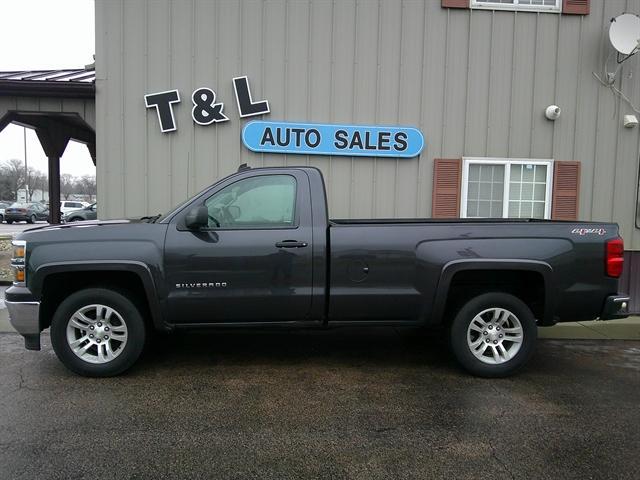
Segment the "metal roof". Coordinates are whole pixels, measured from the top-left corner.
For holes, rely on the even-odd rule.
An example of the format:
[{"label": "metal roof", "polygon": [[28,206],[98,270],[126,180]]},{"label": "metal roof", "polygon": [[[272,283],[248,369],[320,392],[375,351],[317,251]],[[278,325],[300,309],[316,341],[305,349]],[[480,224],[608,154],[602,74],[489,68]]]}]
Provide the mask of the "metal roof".
[{"label": "metal roof", "polygon": [[26,96],[49,97],[80,98],[95,98],[95,69],[92,65],[84,68],[76,69],[46,70],[18,71],[10,71],[0,72],[0,96]]},{"label": "metal roof", "polygon": [[0,81],[6,80],[13,81],[29,81],[52,82],[79,82],[90,83],[95,81],[95,68],[90,69],[82,68],[80,69],[43,70],[23,71],[12,71],[0,72]]}]

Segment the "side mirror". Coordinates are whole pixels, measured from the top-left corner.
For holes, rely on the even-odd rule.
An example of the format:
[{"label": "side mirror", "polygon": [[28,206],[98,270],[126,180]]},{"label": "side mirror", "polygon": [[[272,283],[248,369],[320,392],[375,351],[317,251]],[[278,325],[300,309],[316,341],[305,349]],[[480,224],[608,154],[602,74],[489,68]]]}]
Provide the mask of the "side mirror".
[{"label": "side mirror", "polygon": [[208,226],[208,210],[206,206],[199,206],[191,209],[187,214],[185,218],[185,226],[189,229],[195,230],[204,227]]}]

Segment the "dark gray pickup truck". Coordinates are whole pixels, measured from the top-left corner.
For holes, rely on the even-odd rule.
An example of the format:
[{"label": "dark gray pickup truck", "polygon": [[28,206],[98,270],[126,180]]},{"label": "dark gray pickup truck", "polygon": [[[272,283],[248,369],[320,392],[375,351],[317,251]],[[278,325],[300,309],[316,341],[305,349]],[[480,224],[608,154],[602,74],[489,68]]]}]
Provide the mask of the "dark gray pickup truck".
[{"label": "dark gray pickup truck", "polygon": [[15,237],[12,263],[16,281],[6,292],[6,303],[14,327],[24,336],[26,349],[39,350],[41,331],[50,328],[52,346],[60,360],[72,371],[89,376],[113,376],[126,370],[139,358],[149,332],[204,328],[229,328],[373,326],[445,326],[455,358],[471,373],[488,377],[507,376],[523,366],[534,350],[538,327],[559,322],[627,317],[628,297],[617,293],[623,261],[623,244],[616,224],[527,220],[480,219],[440,221],[423,219],[391,220],[328,220],[324,182],[319,170],[308,167],[241,169],[164,216],[133,220],[84,222],[31,229]]}]

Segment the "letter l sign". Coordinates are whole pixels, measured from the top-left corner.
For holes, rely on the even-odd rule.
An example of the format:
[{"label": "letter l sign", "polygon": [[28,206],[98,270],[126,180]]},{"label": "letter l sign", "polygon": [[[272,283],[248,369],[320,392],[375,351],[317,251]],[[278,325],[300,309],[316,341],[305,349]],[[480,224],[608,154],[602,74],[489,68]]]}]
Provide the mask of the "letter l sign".
[{"label": "letter l sign", "polygon": [[246,117],[260,115],[270,112],[268,101],[264,100],[263,101],[253,102],[247,76],[233,78],[233,84],[239,112],[241,118]]}]

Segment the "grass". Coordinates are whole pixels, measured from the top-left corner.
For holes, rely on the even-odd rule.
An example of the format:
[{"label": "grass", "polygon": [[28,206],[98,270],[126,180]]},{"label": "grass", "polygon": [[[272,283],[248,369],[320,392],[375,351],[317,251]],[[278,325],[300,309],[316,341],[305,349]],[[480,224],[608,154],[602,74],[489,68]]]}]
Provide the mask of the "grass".
[{"label": "grass", "polygon": [[9,281],[13,279],[12,273],[10,267],[10,260],[12,253],[11,236],[5,236],[0,236],[0,281],[4,282]]}]

